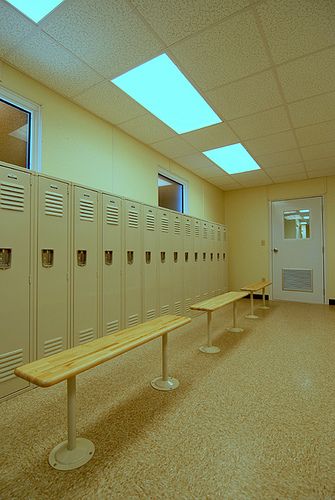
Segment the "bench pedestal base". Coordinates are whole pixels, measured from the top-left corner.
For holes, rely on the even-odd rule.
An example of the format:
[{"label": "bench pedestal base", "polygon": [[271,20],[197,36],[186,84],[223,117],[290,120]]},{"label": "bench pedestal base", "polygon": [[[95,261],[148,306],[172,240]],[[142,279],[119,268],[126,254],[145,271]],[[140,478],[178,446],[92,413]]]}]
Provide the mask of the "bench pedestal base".
[{"label": "bench pedestal base", "polygon": [[162,377],[158,377],[153,380],[152,379],[151,385],[154,389],[164,391],[169,391],[175,389],[179,386],[179,382],[176,378],[168,377],[168,379],[164,381]]},{"label": "bench pedestal base", "polygon": [[244,331],[244,329],[239,327],[232,327],[225,329],[229,332],[234,333],[240,333]]},{"label": "bench pedestal base", "polygon": [[210,345],[212,346],[204,345],[200,347],[199,350],[204,353],[216,353],[220,352],[220,348],[216,346]]},{"label": "bench pedestal base", "polygon": [[49,464],[54,468],[58,470],[70,470],[75,469],[80,467],[86,463],[92,458],[94,454],[95,448],[93,443],[87,439],[83,438],[76,438],[75,447],[73,450],[68,449],[68,441],[65,441],[56,446],[51,452],[49,456]]},{"label": "bench pedestal base", "polygon": [[270,307],[262,305],[262,306],[257,307],[262,310],[269,310],[270,308]]},{"label": "bench pedestal base", "polygon": [[245,318],[250,319],[259,319],[259,317],[257,315],[253,314],[249,314],[245,316]]}]

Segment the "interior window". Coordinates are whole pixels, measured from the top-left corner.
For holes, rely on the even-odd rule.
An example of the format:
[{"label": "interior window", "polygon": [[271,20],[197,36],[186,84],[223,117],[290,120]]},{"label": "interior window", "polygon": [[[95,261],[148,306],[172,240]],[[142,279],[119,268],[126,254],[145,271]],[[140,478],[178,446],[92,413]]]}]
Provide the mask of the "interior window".
[{"label": "interior window", "polygon": [[310,239],[310,210],[306,209],[302,209],[300,210],[296,210],[288,211],[284,212],[284,239]]},{"label": "interior window", "polygon": [[31,113],[0,98],[0,160],[12,164],[26,168],[30,168],[30,150],[31,128]]},{"label": "interior window", "polygon": [[158,177],[158,206],[170,209],[183,213],[184,211],[184,185],[178,182],[163,175],[159,174]]}]

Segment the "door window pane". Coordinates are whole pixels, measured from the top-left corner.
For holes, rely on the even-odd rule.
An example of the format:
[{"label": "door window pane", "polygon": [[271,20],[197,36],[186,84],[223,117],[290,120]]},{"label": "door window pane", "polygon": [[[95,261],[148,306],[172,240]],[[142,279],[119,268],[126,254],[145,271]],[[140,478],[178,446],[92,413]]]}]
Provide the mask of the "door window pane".
[{"label": "door window pane", "polygon": [[179,183],[160,174],[158,176],[158,206],[174,210],[182,213],[184,212],[183,201],[184,195],[183,191],[184,187],[183,184]]},{"label": "door window pane", "polygon": [[284,212],[284,239],[306,239],[310,238],[310,210],[306,209],[299,210],[295,210],[289,211]]},{"label": "door window pane", "polygon": [[31,117],[31,113],[28,112],[5,101],[0,98],[0,160],[8,163],[26,168],[29,168],[30,127]]}]

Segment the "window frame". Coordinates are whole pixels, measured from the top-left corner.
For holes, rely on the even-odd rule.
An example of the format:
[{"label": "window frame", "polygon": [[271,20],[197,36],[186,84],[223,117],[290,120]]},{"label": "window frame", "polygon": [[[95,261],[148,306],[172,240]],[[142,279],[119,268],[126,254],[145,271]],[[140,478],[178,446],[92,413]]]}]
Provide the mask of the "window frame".
[{"label": "window frame", "polygon": [[[159,168],[157,172],[157,197],[158,198],[158,179],[159,175],[160,175],[166,178],[166,179],[182,185],[183,188],[182,193],[183,191],[182,205],[183,211],[181,212],[175,211],[179,213],[187,215],[189,214],[188,205],[188,181],[182,178],[171,172],[160,167]],[[157,200],[157,203],[159,208],[167,208],[165,207],[160,207],[158,199]]]}]

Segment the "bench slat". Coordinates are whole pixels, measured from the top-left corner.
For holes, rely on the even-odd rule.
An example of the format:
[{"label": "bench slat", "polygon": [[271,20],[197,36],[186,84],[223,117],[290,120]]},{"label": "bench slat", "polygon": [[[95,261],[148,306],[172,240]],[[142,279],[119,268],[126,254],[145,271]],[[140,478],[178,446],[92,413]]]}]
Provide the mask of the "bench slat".
[{"label": "bench slat", "polygon": [[120,355],[136,347],[144,344],[158,337],[186,324],[191,322],[191,318],[171,315],[166,315],[104,337],[91,341],[87,343],[19,367],[15,369],[15,375],[35,384],[42,387],[48,387],[65,380]]},{"label": "bench slat", "polygon": [[191,305],[190,308],[196,310],[200,310],[210,312],[220,308],[231,303],[235,302],[235,301],[247,296],[250,293],[241,291],[231,291],[201,302]]},{"label": "bench slat", "polygon": [[268,280],[262,280],[257,282],[256,282],[245,286],[240,289],[254,292],[266,287],[272,284],[272,281]]}]

